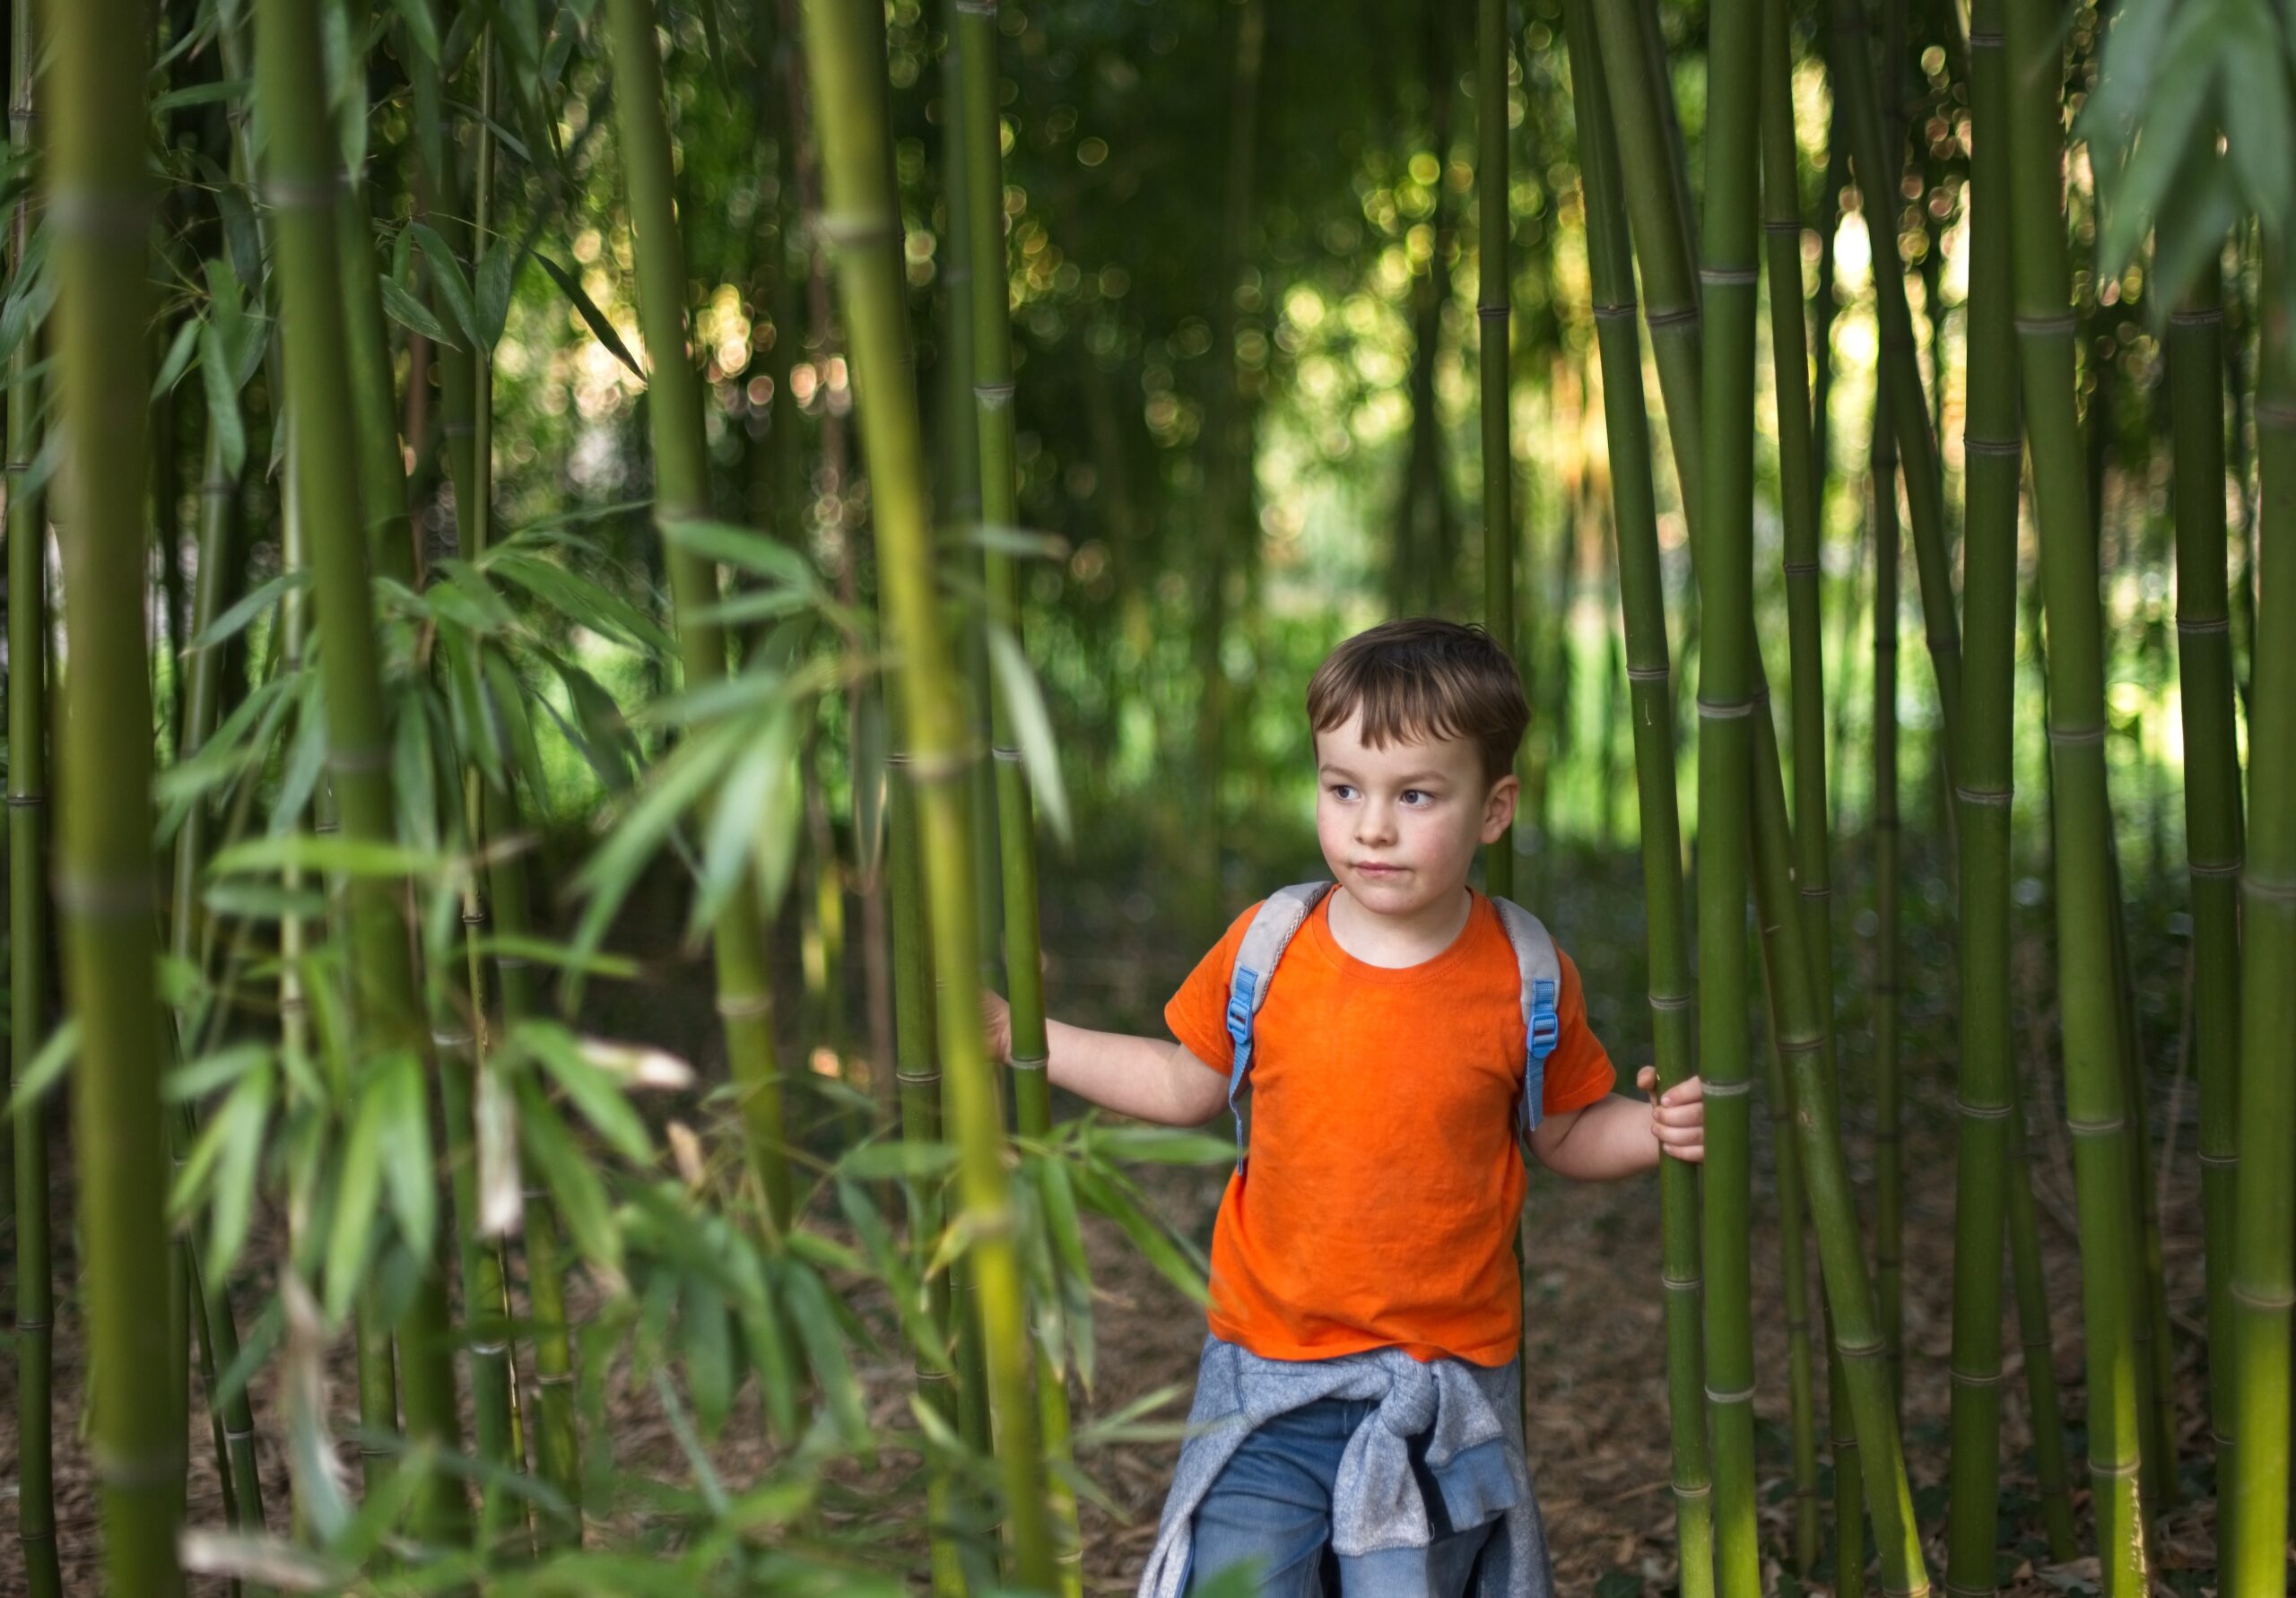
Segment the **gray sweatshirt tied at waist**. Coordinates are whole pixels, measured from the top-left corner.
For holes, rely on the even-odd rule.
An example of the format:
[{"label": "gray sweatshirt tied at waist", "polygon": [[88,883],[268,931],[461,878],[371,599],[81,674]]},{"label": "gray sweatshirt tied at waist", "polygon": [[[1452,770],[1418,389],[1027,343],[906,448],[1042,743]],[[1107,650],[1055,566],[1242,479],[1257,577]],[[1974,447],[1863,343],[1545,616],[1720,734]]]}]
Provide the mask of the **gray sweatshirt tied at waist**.
[{"label": "gray sweatshirt tied at waist", "polygon": [[1138,1588],[1140,1598],[1180,1598],[1187,1576],[1194,1514],[1247,1434],[1274,1417],[1326,1397],[1378,1403],[1346,1445],[1333,1489],[1332,1542],[1346,1587],[1407,1598],[1424,1594],[1423,1560],[1396,1555],[1431,1543],[1431,1522],[1409,1457],[1409,1439],[1426,1433],[1425,1462],[1455,1531],[1502,1520],[1479,1565],[1472,1598],[1552,1598],[1552,1569],[1524,1450],[1519,1361],[1492,1368],[1448,1359],[1423,1363],[1396,1347],[1309,1362],[1266,1359],[1214,1336],[1206,1339],[1189,1424],[1154,1544]]}]

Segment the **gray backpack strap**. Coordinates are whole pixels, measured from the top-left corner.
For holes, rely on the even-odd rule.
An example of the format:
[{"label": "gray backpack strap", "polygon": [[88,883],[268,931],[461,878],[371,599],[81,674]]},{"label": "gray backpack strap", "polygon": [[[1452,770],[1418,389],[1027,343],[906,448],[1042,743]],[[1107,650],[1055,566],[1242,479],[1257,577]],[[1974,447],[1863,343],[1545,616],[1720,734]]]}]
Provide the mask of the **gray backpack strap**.
[{"label": "gray backpack strap", "polygon": [[1561,974],[1560,955],[1549,932],[1535,916],[1504,898],[1492,899],[1518,960],[1526,1046],[1523,1091],[1517,1115],[1518,1131],[1526,1140],[1541,1120],[1545,1060],[1559,1042],[1559,1004]]},{"label": "gray backpack strap", "polygon": [[1247,1158],[1244,1123],[1236,1107],[1251,1067],[1255,1019],[1265,998],[1272,977],[1285,949],[1333,884],[1322,882],[1288,886],[1270,895],[1257,910],[1240,943],[1231,978],[1226,1020],[1233,1050],[1227,1103],[1235,1116],[1239,1172]]}]

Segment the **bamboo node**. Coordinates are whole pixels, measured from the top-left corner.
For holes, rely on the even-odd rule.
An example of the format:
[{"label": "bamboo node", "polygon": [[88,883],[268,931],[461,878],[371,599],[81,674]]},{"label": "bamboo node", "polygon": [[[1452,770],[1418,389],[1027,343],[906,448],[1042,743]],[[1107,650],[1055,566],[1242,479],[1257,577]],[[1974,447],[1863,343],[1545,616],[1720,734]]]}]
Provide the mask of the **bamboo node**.
[{"label": "bamboo node", "polygon": [[953,0],[953,9],[960,14],[993,18],[997,14],[996,0]]},{"label": "bamboo node", "polygon": [[1002,383],[973,385],[973,394],[976,400],[983,408],[992,411],[1002,410],[1009,406],[1015,394],[1015,385],[1011,381]]},{"label": "bamboo node", "polygon": [[2257,1290],[2246,1288],[2236,1282],[2229,1287],[2230,1295],[2237,1303],[2251,1308],[2268,1311],[2283,1311],[2296,1307],[2296,1289]]},{"label": "bamboo node", "polygon": [[1478,302],[1477,316],[1480,320],[1503,320],[1511,314],[1511,306],[1505,302],[1495,304],[1485,304]]},{"label": "bamboo node", "polygon": [[2046,316],[2019,316],[2014,318],[2014,328],[2020,335],[2046,336],[2058,334],[2070,335],[2075,329],[2075,317],[2068,312]]},{"label": "bamboo node", "polygon": [[2048,737],[2052,745],[2064,746],[2100,745],[2104,741],[2105,730],[2101,725],[2064,728],[2052,725],[2048,728]]},{"label": "bamboo node", "polygon": [[1820,562],[1813,560],[1787,560],[1782,563],[1782,571],[1787,578],[1808,578],[1819,576],[1821,569]]},{"label": "bamboo node", "polygon": [[459,1049],[468,1047],[475,1041],[475,1035],[470,1030],[446,1030],[433,1029],[430,1035],[434,1047],[443,1049]]},{"label": "bamboo node", "polygon": [[2255,418],[2259,428],[2267,424],[2276,428],[2296,428],[2296,404],[2283,401],[2259,402],[2254,407]]},{"label": "bamboo node", "polygon": [[140,243],[147,232],[154,208],[141,188],[127,194],[100,192],[74,186],[50,190],[48,203],[50,218],[66,232],[94,239],[123,240]]},{"label": "bamboo node", "polygon": [[1700,313],[1693,307],[1665,311],[1651,311],[1646,314],[1646,321],[1655,334],[1661,329],[1685,324],[1695,325]]},{"label": "bamboo node", "polygon": [[2134,1478],[2139,1474],[2141,1468],[2141,1460],[2134,1459],[2124,1462],[2100,1462],[2092,1455],[2089,1463],[2090,1474],[2094,1478],[2109,1481]]},{"label": "bamboo node", "polygon": [[64,911],[78,919],[112,918],[151,914],[157,902],[156,888],[147,873],[117,876],[83,873],[60,866],[53,879],[53,891]]},{"label": "bamboo node", "polygon": [[2188,620],[2179,616],[2176,623],[2176,631],[2182,637],[2226,635],[2230,632],[2229,620],[2224,617],[2197,620]]},{"label": "bamboo node", "polygon": [[273,176],[258,185],[259,196],[274,210],[312,209],[331,209],[343,183],[342,175],[332,173],[322,178],[296,178]]},{"label": "bamboo node", "polygon": [[237,494],[239,485],[234,482],[221,480],[203,482],[199,491],[204,498],[213,499],[231,498]]},{"label": "bamboo node", "polygon": [[2283,902],[2296,902],[2296,880],[2266,878],[2252,869],[2243,873],[2241,879],[2244,892],[2251,897]]},{"label": "bamboo node", "polygon": [[2206,879],[2222,879],[2239,878],[2244,864],[2240,858],[2224,862],[2188,861],[2187,873],[2189,876]]},{"label": "bamboo node", "polygon": [[1655,666],[1629,666],[1627,674],[1630,682],[1665,682],[1671,680],[1671,666],[1663,664]]},{"label": "bamboo node", "polygon": [[1957,1386],[1985,1388],[1998,1385],[2003,1380],[2003,1373],[1997,1368],[1989,1373],[1969,1372],[1953,1367],[1950,1372],[1952,1384]]},{"label": "bamboo node", "polygon": [[771,1002],[769,995],[720,995],[715,1001],[715,1009],[722,1020],[732,1020],[762,1019],[770,1014]]},{"label": "bamboo node", "polygon": [[1788,236],[1798,238],[1804,230],[1799,220],[1779,219],[1766,219],[1763,224],[1763,230],[1766,234]]},{"label": "bamboo node", "polygon": [[2171,326],[2203,326],[2220,324],[2223,321],[2223,309],[2219,306],[2195,309],[2180,309],[2170,312],[2169,322]]},{"label": "bamboo node", "polygon": [[441,423],[441,432],[448,438],[469,438],[474,436],[476,430],[475,423],[470,421],[457,420]]},{"label": "bamboo node", "polygon": [[1709,1384],[1704,1390],[1709,1403],[1719,1405],[1751,1403],[1755,1389],[1751,1385],[1737,1389],[1718,1390]]},{"label": "bamboo node", "polygon": [[1750,698],[1743,700],[1726,702],[1710,700],[1700,694],[1696,701],[1700,719],[1721,720],[1744,718],[1751,715],[1756,701]]},{"label": "bamboo node", "polygon": [[1970,804],[1991,807],[2003,807],[2010,805],[2013,800],[2013,788],[1981,789],[1959,785],[1955,790],[1957,797],[1963,802]]},{"label": "bamboo node", "polygon": [[19,474],[29,472],[33,462],[27,460],[12,460],[5,463],[5,471],[12,474]]},{"label": "bamboo node", "polygon": [[1654,1010],[1671,1012],[1689,1009],[1695,1004],[1695,994],[1661,995],[1652,993],[1648,999],[1648,1007]]},{"label": "bamboo node", "polygon": [[1698,275],[1702,285],[1712,287],[1730,287],[1752,286],[1758,280],[1758,273],[1753,267],[1700,266]]},{"label": "bamboo node", "polygon": [[1731,1081],[1717,1081],[1709,1079],[1704,1085],[1704,1094],[1708,1099],[1741,1097],[1750,1093],[1752,1085],[1751,1077]]},{"label": "bamboo node", "polygon": [[2008,1104],[1992,1105],[1979,1105],[1957,1097],[1955,1102],[1957,1110],[1964,1118],[1979,1120],[1995,1120],[2006,1118],[2012,1112],[2013,1106]]},{"label": "bamboo node", "polygon": [[1779,1042],[1776,1046],[1780,1055],[1803,1055],[1821,1051],[1823,1044],[1822,1038],[1813,1036]]},{"label": "bamboo node", "polygon": [[1846,1359],[1870,1359],[1883,1358],[1886,1352],[1885,1345],[1878,1339],[1853,1343],[1842,1341],[1838,1335],[1834,1345],[1837,1352]]},{"label": "bamboo node", "polygon": [[1972,29],[1967,34],[1967,42],[1971,48],[1984,48],[1997,49],[2005,48],[2005,34],[1998,30]]},{"label": "bamboo node", "polygon": [[378,774],[387,769],[390,757],[387,749],[378,746],[374,748],[356,750],[330,749],[326,758],[327,769],[337,775],[355,776]]},{"label": "bamboo node", "polygon": [[1997,439],[1965,433],[1963,442],[1964,455],[2017,458],[2023,452],[2022,440],[2015,438]]},{"label": "bamboo node", "polygon": [[1630,300],[1622,303],[1604,305],[1598,305],[1594,308],[1594,316],[1598,322],[1633,317],[1637,308],[1635,302]]},{"label": "bamboo node", "polygon": [[992,745],[990,754],[994,760],[1008,763],[1019,763],[1022,759],[1021,751],[1017,747],[1007,745]]},{"label": "bamboo node", "polygon": [[1009,1068],[1014,1071],[1042,1072],[1047,1070],[1048,1065],[1048,1056],[1013,1056],[1008,1062]]},{"label": "bamboo node", "polygon": [[922,1086],[939,1082],[942,1079],[941,1073],[936,1070],[926,1072],[914,1072],[904,1070],[896,1070],[896,1082]]},{"label": "bamboo node", "polygon": [[524,956],[507,953],[500,953],[494,958],[498,969],[505,971],[527,968],[534,965],[534,961]]},{"label": "bamboo node", "polygon": [[1831,890],[1830,884],[1804,884],[1797,889],[1801,897],[1810,899],[1827,899],[1831,898]]},{"label": "bamboo node", "polygon": [[831,245],[841,250],[891,239],[899,230],[889,217],[879,214],[830,213],[825,212],[816,219],[815,229]]},{"label": "bamboo node", "polygon": [[1710,1483],[1686,1484],[1675,1482],[1670,1484],[1674,1494],[1678,1498],[1700,1499],[1709,1497],[1712,1489]]},{"label": "bamboo node", "polygon": [[2198,1162],[2205,1167],[2230,1169],[2236,1168],[2239,1163],[2239,1155],[2235,1154],[2221,1154],[2203,1152],[2198,1155]]},{"label": "bamboo node", "polygon": [[106,1486],[128,1491],[136,1491],[170,1484],[180,1484],[182,1467],[170,1451],[164,1449],[130,1460],[107,1455],[99,1442],[93,1449],[97,1476]]},{"label": "bamboo node", "polygon": [[559,1373],[540,1373],[535,1378],[537,1385],[542,1387],[570,1386],[574,1383],[574,1376],[570,1372]]},{"label": "bamboo node", "polygon": [[2117,1116],[2107,1120],[2087,1120],[2068,1116],[2066,1125],[2074,1137],[2109,1136],[2118,1134],[2126,1125],[2125,1117]]},{"label": "bamboo node", "polygon": [[9,794],[6,801],[8,808],[43,808],[48,803],[48,796],[43,794]]},{"label": "bamboo node", "polygon": [[1687,1277],[1675,1277],[1665,1274],[1662,1269],[1661,1279],[1662,1286],[1669,1291],[1695,1291],[1702,1289],[1702,1274],[1696,1274]]}]

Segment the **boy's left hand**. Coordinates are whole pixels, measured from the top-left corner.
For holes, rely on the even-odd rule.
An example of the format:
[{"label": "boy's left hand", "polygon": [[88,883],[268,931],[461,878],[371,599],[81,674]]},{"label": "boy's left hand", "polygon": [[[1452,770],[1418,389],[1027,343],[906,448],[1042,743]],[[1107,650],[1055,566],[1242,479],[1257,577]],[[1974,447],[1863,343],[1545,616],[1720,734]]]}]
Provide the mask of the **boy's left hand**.
[{"label": "boy's left hand", "polygon": [[1691,1164],[1701,1163],[1704,1157],[1704,1123],[1703,1088],[1701,1080],[1693,1074],[1661,1094],[1657,1091],[1657,1073],[1655,1066],[1644,1065],[1637,1074],[1637,1087],[1652,1099],[1652,1128],[1662,1153]]}]

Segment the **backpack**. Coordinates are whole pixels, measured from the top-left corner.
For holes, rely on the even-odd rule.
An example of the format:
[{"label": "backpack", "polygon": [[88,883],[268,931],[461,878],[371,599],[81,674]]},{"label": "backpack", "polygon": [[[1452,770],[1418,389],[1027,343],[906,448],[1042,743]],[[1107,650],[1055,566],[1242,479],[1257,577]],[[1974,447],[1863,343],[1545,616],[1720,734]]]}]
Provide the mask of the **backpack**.
[{"label": "backpack", "polygon": [[[1257,910],[1241,941],[1231,978],[1225,1021],[1233,1048],[1227,1103],[1235,1118],[1239,1174],[1248,1157],[1244,1120],[1236,1104],[1250,1073],[1255,1020],[1285,949],[1334,884],[1319,882],[1285,887],[1270,895]],[[1518,960],[1526,1041],[1524,1087],[1515,1116],[1518,1139],[1526,1140],[1540,1122],[1545,1060],[1559,1042],[1560,955],[1549,933],[1536,917],[1509,900],[1493,896],[1492,900]]]}]

